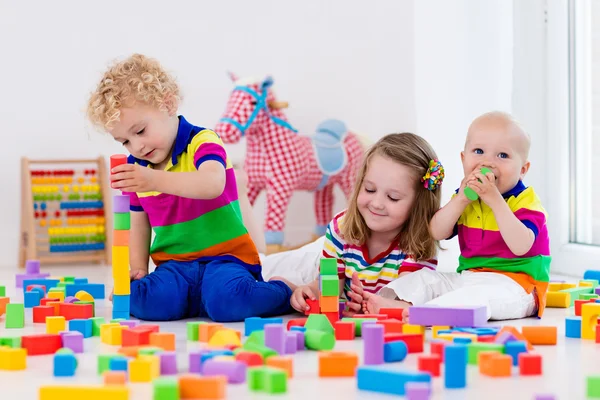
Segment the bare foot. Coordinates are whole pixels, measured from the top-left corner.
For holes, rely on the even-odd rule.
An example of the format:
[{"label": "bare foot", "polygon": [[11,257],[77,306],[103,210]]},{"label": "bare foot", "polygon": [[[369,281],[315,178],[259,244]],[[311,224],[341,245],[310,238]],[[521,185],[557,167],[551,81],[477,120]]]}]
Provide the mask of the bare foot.
[{"label": "bare foot", "polygon": [[370,294],[365,293],[363,304],[363,314],[378,314],[382,308],[401,308],[405,309],[403,313],[403,319],[408,319],[408,313],[407,309],[412,305],[407,302],[399,300],[388,299],[378,295]]},{"label": "bare foot", "polygon": [[292,291],[292,292],[299,286],[292,283],[288,280],[280,276],[273,276],[273,277],[268,280],[271,281],[281,281],[285,283]]}]

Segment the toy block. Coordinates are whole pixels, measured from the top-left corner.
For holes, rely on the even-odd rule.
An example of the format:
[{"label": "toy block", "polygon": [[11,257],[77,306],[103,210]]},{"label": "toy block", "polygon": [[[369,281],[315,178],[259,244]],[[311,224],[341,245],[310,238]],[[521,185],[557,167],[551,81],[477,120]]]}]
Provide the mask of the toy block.
[{"label": "toy block", "polygon": [[590,398],[600,398],[600,376],[588,376],[586,379],[586,389],[587,397]]},{"label": "toy block", "polygon": [[26,335],[22,336],[21,341],[22,348],[26,349],[28,356],[39,355],[53,354],[62,347],[62,340],[59,334],[38,334],[36,335]]},{"label": "toy block", "polygon": [[98,355],[97,362],[97,371],[98,375],[102,375],[105,371],[109,371],[110,369],[110,363],[113,358],[120,358],[121,356],[117,354],[100,354],[102,355]]},{"label": "toy block", "polygon": [[178,383],[176,378],[160,377],[153,381],[153,399],[160,400],[180,400],[180,392]]},{"label": "toy block", "polygon": [[187,340],[190,341],[198,341],[199,337],[199,325],[200,325],[206,322],[200,321],[190,321],[192,322],[187,322],[186,326],[187,328]]},{"label": "toy block", "polygon": [[219,361],[214,358],[206,361],[202,364],[202,375],[207,376],[226,376],[228,383],[243,383],[246,379],[247,365],[240,361]]},{"label": "toy block", "polygon": [[76,294],[81,291],[84,291],[90,294],[95,300],[104,299],[105,297],[105,285],[97,283],[87,283],[83,284],[71,284],[66,286],[66,296],[73,296],[77,297]]},{"label": "toy block", "polygon": [[318,377],[352,377],[356,375],[356,369],[359,363],[358,354],[351,352],[332,351],[328,352],[320,352],[318,355]]},{"label": "toy block", "polygon": [[595,288],[599,286],[599,280],[591,279],[585,279],[579,281],[577,286],[580,287],[590,287]]},{"label": "toy block", "polygon": [[287,379],[293,378],[293,358],[289,356],[272,356],[266,360],[266,365],[275,368],[283,369],[286,373]]},{"label": "toy block", "polygon": [[[6,291],[5,286],[0,285],[0,297],[5,297],[6,295]],[[27,290],[29,290],[28,288]]]},{"label": "toy block", "polygon": [[582,324],[582,317],[576,317],[572,316],[565,318],[565,336],[569,338],[581,338]]},{"label": "toy block", "polygon": [[546,301],[546,307],[551,308],[567,308],[571,306],[571,295],[570,293],[558,291],[559,292],[547,292]]},{"label": "toy block", "polygon": [[491,356],[483,362],[480,366],[480,372],[484,375],[492,377],[504,377],[511,376],[512,370],[512,365],[513,361],[511,356],[506,354],[497,354]]},{"label": "toy block", "polygon": [[311,299],[306,299],[306,303],[308,307],[308,310],[305,310],[304,314],[306,315],[319,314],[321,310],[319,302],[319,298],[317,298],[313,300]]},{"label": "toy block", "polygon": [[125,385],[127,380],[127,373],[124,371],[106,371],[103,375],[103,379],[104,385]]},{"label": "toy block", "polygon": [[158,354],[160,362],[160,375],[175,375],[178,373],[176,352],[162,352]]},{"label": "toy block", "polygon": [[326,316],[326,317],[332,325],[340,319],[339,314],[336,310],[335,312],[322,312],[322,314]]},{"label": "toy block", "polygon": [[[337,275],[320,275],[320,286],[321,296],[326,297],[332,297],[339,298],[339,279]],[[337,305],[336,308],[337,310]]]},{"label": "toy block", "polygon": [[155,346],[167,351],[175,351],[175,333],[159,332],[152,332],[150,335],[150,345]]},{"label": "toy block", "polygon": [[268,324],[272,324],[283,323],[283,318],[269,318],[251,317],[245,319],[244,328],[244,335],[249,336],[255,331],[260,331],[264,330],[264,325]]},{"label": "toy block", "polygon": [[6,311],[6,307],[10,302],[10,298],[8,297],[0,297],[0,316],[4,314]]},{"label": "toy block", "polygon": [[418,370],[422,372],[428,372],[434,377],[440,376],[440,371],[441,359],[439,355],[435,354],[428,355],[420,355],[418,358]]},{"label": "toy block", "polygon": [[47,297],[40,299],[40,304],[41,306],[50,305],[49,303],[57,303],[59,302],[58,299],[50,298]]},{"label": "toy block", "polygon": [[180,396],[181,399],[193,399],[197,398],[210,399],[221,399],[226,398],[226,394],[227,378],[223,376],[212,376],[208,377],[189,374],[185,374],[178,377],[178,381]]},{"label": "toy block", "polygon": [[104,399],[117,400],[128,400],[130,395],[128,386],[118,386],[114,385],[108,386],[89,386],[75,385],[71,386],[63,385],[59,386],[44,386],[40,387],[38,400],[79,400],[83,399],[90,400],[100,400]]},{"label": "toy block", "polygon": [[0,370],[9,371],[13,371],[22,370],[26,369],[27,361],[26,362],[27,354],[26,349],[19,348],[15,348],[3,347],[0,346]]},{"label": "toy block", "polygon": [[430,353],[433,354],[437,354],[440,358],[441,362],[444,362],[444,350],[447,343],[444,341],[431,341],[430,344]]},{"label": "toy block", "polygon": [[376,323],[384,326],[386,334],[391,333],[403,333],[403,325],[404,325],[401,321],[394,319],[386,319],[382,320],[377,320],[377,322]]},{"label": "toy block", "polygon": [[453,338],[452,342],[458,344],[469,344],[473,342],[473,341],[471,338],[467,337],[463,337],[457,336],[459,337],[453,337]]},{"label": "toy block", "polygon": [[101,336],[101,327],[105,322],[105,321],[104,317],[92,317],[94,318],[89,318],[92,322],[92,336]]},{"label": "toy block", "polygon": [[405,395],[405,384],[409,382],[422,382],[431,383],[431,376],[427,373],[393,370],[385,370],[381,369],[376,366],[361,366],[357,368],[357,381],[358,389],[368,391],[390,394]]},{"label": "toy block", "polygon": [[599,298],[600,297],[596,294],[580,294],[579,296],[579,300],[594,300]]},{"label": "toy block", "polygon": [[0,337],[0,347],[2,346],[6,346],[10,348],[21,348],[21,337]]},{"label": "toy block", "polygon": [[24,273],[22,274],[16,274],[16,287],[18,288],[22,288],[27,287],[26,282],[34,280],[42,280],[50,276],[50,274],[48,273],[32,274]]},{"label": "toy block", "polygon": [[246,342],[243,346],[244,347],[234,350],[234,354],[236,354],[236,351],[248,351],[257,353],[261,355],[265,359],[278,354],[272,349],[260,344],[256,343],[250,343]]},{"label": "toy block", "polygon": [[114,357],[109,360],[109,367],[108,367],[110,371],[122,371],[127,372],[128,370],[128,362],[127,358],[123,357]]},{"label": "toy block", "polygon": [[122,331],[122,347],[133,346],[137,346],[146,345],[150,344],[150,335],[153,331],[144,327],[144,325],[140,325],[134,328]]},{"label": "toy block", "polygon": [[265,343],[265,334],[264,330],[260,330],[262,331],[256,331],[251,334],[246,340],[245,345],[248,344],[252,344],[250,343],[264,345]]},{"label": "toy block", "polygon": [[38,260],[26,260],[25,269],[26,273],[29,274],[39,274],[40,272],[40,261]]},{"label": "toy block", "polygon": [[519,367],[520,375],[542,375],[542,358],[540,354],[528,353],[520,353],[518,357],[518,363]]},{"label": "toy block", "polygon": [[77,366],[77,360],[73,352],[68,349],[61,349],[54,355],[53,362],[53,373],[55,377],[67,377],[74,376]]},{"label": "toy block", "polygon": [[37,306],[39,306],[42,296],[40,295],[39,291],[35,290],[37,291],[29,291],[24,293],[24,307],[27,308],[31,308]]},{"label": "toy block", "polygon": [[288,330],[292,330],[290,329],[295,326],[298,327],[304,327],[307,320],[307,318],[294,318],[296,319],[291,319],[287,322],[287,326],[286,326]]},{"label": "toy block", "polygon": [[130,309],[130,295],[115,295],[117,294],[113,295],[113,309],[119,311],[125,311],[129,313]]},{"label": "toy block", "polygon": [[5,327],[6,329],[23,328],[24,326],[24,304],[20,303],[7,303],[6,306],[6,314]]},{"label": "toy block", "polygon": [[590,339],[595,340],[596,337],[595,332],[595,327],[598,323],[598,318],[600,314],[600,304],[596,303],[592,303],[588,304],[584,304],[582,307],[581,326],[581,339]]},{"label": "toy block", "polygon": [[69,331],[75,331],[79,332],[86,338],[92,337],[93,333],[93,325],[91,320],[87,319],[73,319],[69,321]]},{"label": "toy block", "polygon": [[[51,288],[56,287],[60,280],[56,279],[43,279],[33,278],[31,279],[24,279],[22,283],[23,288],[26,288],[31,285],[37,285],[41,286],[45,288],[46,292]],[[17,286],[17,287],[21,287],[21,286]]]},{"label": "toy block", "polygon": [[47,293],[47,298],[50,299],[58,300],[59,302],[63,302],[65,298],[65,294],[63,293],[65,292],[52,290]]},{"label": "toy block", "polygon": [[581,316],[581,308],[583,304],[592,303],[596,302],[594,301],[596,300],[585,300],[579,299],[574,301],[574,307],[575,315],[577,316]]},{"label": "toy block", "polygon": [[335,345],[335,337],[333,333],[315,330],[307,330],[304,334],[305,340],[305,344],[307,349],[322,351],[327,350],[332,350]]},{"label": "toy block", "polygon": [[138,355],[155,355],[163,353],[164,350],[160,348],[153,346],[148,346],[139,346],[138,349]]},{"label": "toy block", "polygon": [[304,326],[307,330],[314,330],[326,332],[333,334],[335,331],[333,326],[325,316],[321,314],[312,314],[308,316],[308,317],[306,322]]},{"label": "toy block", "polygon": [[547,291],[550,292],[557,292],[561,290],[562,288],[562,282],[549,282]]},{"label": "toy block", "polygon": [[505,345],[493,343],[476,343],[472,343],[467,345],[468,357],[468,365],[477,365],[478,361],[478,353],[484,351],[494,351],[500,353],[504,353]]},{"label": "toy block", "polygon": [[305,331],[299,331],[293,330],[289,332],[288,331],[288,336],[292,336],[295,337],[296,341],[296,351],[300,351],[305,349],[305,334],[304,336]]},{"label": "toy block", "polygon": [[113,243],[114,247],[128,247],[129,245],[129,240],[130,234],[129,236],[130,231],[128,230],[113,230]]},{"label": "toy block", "polygon": [[394,341],[392,342],[384,343],[383,349],[384,361],[385,363],[403,361],[408,353],[408,348],[405,342],[401,341]]},{"label": "toy block", "polygon": [[368,365],[378,365],[384,363],[384,328],[382,325],[374,324],[369,324],[362,329],[363,342],[363,364]]},{"label": "toy block", "polygon": [[421,382],[407,382],[405,385],[406,400],[426,400],[430,399],[432,389],[430,384]]},{"label": "toy block", "polygon": [[160,372],[160,367],[159,358],[156,356],[144,355],[140,355],[136,359],[129,361],[129,378],[132,383],[150,382],[154,379],[159,376]]},{"label": "toy block", "polygon": [[523,353],[527,353],[527,348],[525,343],[520,341],[512,341],[505,344],[504,352],[512,357],[514,367],[518,365],[519,354]]},{"label": "toy block", "polygon": [[319,297],[320,310],[322,313],[325,312],[333,312],[338,313],[339,309],[339,303],[338,301],[339,297],[337,296],[325,296],[321,294],[320,299]]},{"label": "toy block", "polygon": [[112,316],[114,320],[119,320],[119,322],[123,322],[121,321],[126,320],[130,317],[130,312],[125,312],[112,310]]},{"label": "toy block", "polygon": [[559,293],[568,293],[570,294],[570,298],[569,307],[573,306],[576,299],[579,299],[580,294],[592,294],[595,290],[591,287],[574,287],[576,288],[564,289],[558,292]]},{"label": "toy block", "polygon": [[116,230],[129,230],[130,228],[130,213],[128,212],[118,213],[120,212],[117,212],[113,213],[113,229]]},{"label": "toy block", "polygon": [[288,332],[286,332],[285,337],[285,354],[294,354],[298,351],[297,340],[296,335],[292,333]]},{"label": "toy block", "polygon": [[235,355],[235,358],[237,361],[244,362],[248,367],[257,366],[263,365],[263,359],[261,355],[260,354],[246,351],[242,351]]},{"label": "toy block", "polygon": [[103,343],[107,343],[111,340],[110,337],[109,330],[113,328],[114,327],[120,327],[120,323],[105,323],[100,326],[100,334],[101,342]]},{"label": "toy block", "polygon": [[57,334],[62,331],[66,330],[66,322],[64,317],[62,316],[50,316],[46,318],[46,333],[49,334]]},{"label": "toy block", "polygon": [[[527,343],[527,349],[530,351],[534,348],[524,335],[515,328],[511,326],[503,326],[497,335],[497,338],[499,338],[503,336],[506,336],[506,334],[510,334],[511,339],[506,341],[505,344],[508,341],[513,340],[523,341]],[[500,343],[497,339],[496,343]]]},{"label": "toy block", "polygon": [[595,280],[600,281],[600,270],[587,270],[584,272],[583,279],[586,280]]},{"label": "toy block", "polygon": [[90,294],[87,292],[83,290],[79,290],[81,291],[76,292],[74,296],[75,297],[80,300],[83,301],[94,301],[94,297]]},{"label": "toy block", "polygon": [[236,346],[237,347],[242,345],[241,340],[241,332],[230,329],[221,329],[216,331],[209,340],[208,343],[211,346],[222,347],[228,345]]},{"label": "toy block", "polygon": [[60,333],[62,344],[63,347],[71,350],[75,353],[83,353],[84,346],[83,343],[83,335],[79,332],[75,331],[71,332],[70,331],[66,331]]},{"label": "toy block", "polygon": [[390,319],[395,319],[401,321],[403,320],[403,315],[404,309],[400,308],[381,308],[379,312],[381,314],[386,315]]},{"label": "toy block", "polygon": [[104,337],[104,341],[101,334],[101,342],[110,345],[122,346],[122,335],[124,331],[129,330],[129,327],[116,323],[113,327],[112,323],[111,323],[107,329],[106,334]]},{"label": "toy block", "polygon": [[249,373],[248,375],[249,389],[252,390],[259,390],[271,394],[287,393],[287,377],[286,372],[280,369],[264,366],[266,367],[253,367],[248,369]]},{"label": "toy block", "polygon": [[456,344],[451,345],[446,345],[444,349],[444,361],[445,365],[444,372],[444,388],[453,388],[457,389],[466,387],[466,377],[468,353],[467,346]]},{"label": "toy block", "polygon": [[[335,338],[337,340],[355,340],[355,325],[354,321],[338,321],[334,324]],[[385,325],[384,328],[385,330]]]},{"label": "toy block", "polygon": [[217,323],[206,323],[199,326],[199,341],[202,342],[208,342],[213,335],[213,334],[217,332],[218,330],[223,329],[223,324]]},{"label": "toy block", "polygon": [[522,326],[522,332],[523,336],[533,345],[556,345],[557,341],[557,326]]},{"label": "toy block", "polygon": [[408,324],[403,324],[402,327],[402,333],[409,334],[419,334],[424,335],[425,333],[425,326]]},{"label": "toy block", "polygon": [[462,326],[466,327],[481,326],[487,323],[487,306],[444,307],[439,307],[423,305],[424,306],[411,306],[409,309],[409,323],[415,325],[431,326],[438,325],[448,325],[458,327]]},{"label": "toy block", "polygon": [[338,270],[337,259],[333,258],[323,258],[320,260],[319,271],[320,275],[323,276],[338,276]]},{"label": "toy block", "polygon": [[408,353],[418,353],[423,352],[423,348],[424,340],[423,335],[419,334],[402,334],[398,336],[398,340],[403,342],[407,345]]},{"label": "toy block", "polygon": [[285,350],[286,332],[282,324],[266,324],[264,327],[264,342],[265,346],[270,348],[274,350],[279,354],[285,354]]}]

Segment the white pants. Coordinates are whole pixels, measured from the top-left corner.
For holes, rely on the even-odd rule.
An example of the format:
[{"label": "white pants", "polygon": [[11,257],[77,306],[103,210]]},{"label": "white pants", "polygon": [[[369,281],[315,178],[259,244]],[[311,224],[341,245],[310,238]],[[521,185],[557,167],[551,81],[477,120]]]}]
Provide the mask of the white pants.
[{"label": "white pants", "polygon": [[297,285],[304,285],[312,282],[318,278],[319,274],[319,265],[322,254],[325,238],[325,236],[321,236],[316,240],[297,249],[268,255],[260,254],[262,266],[262,271],[263,279],[267,280],[274,276],[280,276],[285,278]]},{"label": "white pants", "polygon": [[417,305],[436,305],[442,307],[467,306],[487,306],[487,319],[498,320],[515,319],[528,317],[537,313],[537,306],[534,294],[528,294],[517,282],[505,275],[497,273],[464,271],[460,273],[443,273],[425,268],[406,275],[390,283],[377,293],[383,297],[402,300]]}]

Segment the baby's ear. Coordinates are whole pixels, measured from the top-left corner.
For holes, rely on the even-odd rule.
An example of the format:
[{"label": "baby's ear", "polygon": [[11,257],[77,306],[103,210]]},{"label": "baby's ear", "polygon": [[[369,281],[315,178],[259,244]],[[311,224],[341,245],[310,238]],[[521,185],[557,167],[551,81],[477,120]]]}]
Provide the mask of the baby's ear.
[{"label": "baby's ear", "polygon": [[530,167],[530,163],[528,160],[522,167],[520,172],[520,176],[521,180],[524,178],[528,171]]},{"label": "baby's ear", "polygon": [[169,94],[165,97],[164,104],[165,106],[167,111],[170,116],[176,115],[178,109],[179,103],[177,96],[171,95],[173,94]]}]

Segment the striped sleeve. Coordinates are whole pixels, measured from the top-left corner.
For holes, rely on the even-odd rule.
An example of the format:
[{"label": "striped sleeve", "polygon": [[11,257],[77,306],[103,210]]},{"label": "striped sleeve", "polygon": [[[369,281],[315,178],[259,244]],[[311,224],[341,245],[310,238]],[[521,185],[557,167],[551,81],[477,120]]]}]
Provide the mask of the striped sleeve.
[{"label": "striped sleeve", "polygon": [[514,202],[511,202],[510,207],[516,217],[528,228],[533,232],[536,238],[541,229],[546,223],[546,215],[539,199],[531,187],[525,190],[516,198]]},{"label": "striped sleeve", "polygon": [[323,250],[322,254],[324,258],[333,258],[337,259],[338,275],[342,279],[345,275],[345,265],[342,258],[343,250],[343,243],[339,234],[337,223],[337,219],[335,217],[329,224],[326,231]]},{"label": "striped sleeve", "polygon": [[195,168],[198,169],[201,164],[206,161],[212,160],[220,162],[227,169],[227,156],[221,140],[215,132],[205,129],[196,134],[189,144],[188,153],[194,155],[193,159]]},{"label": "striped sleeve", "polygon": [[418,261],[408,254],[403,260],[398,270],[398,273],[407,272],[412,272],[420,270],[424,268],[428,268],[436,271],[438,262],[436,258],[425,260]]}]

